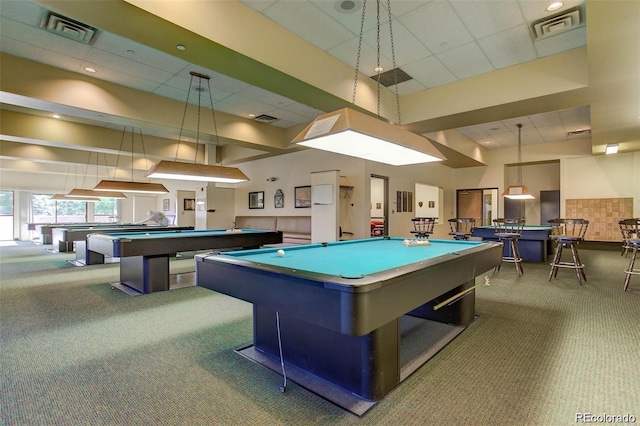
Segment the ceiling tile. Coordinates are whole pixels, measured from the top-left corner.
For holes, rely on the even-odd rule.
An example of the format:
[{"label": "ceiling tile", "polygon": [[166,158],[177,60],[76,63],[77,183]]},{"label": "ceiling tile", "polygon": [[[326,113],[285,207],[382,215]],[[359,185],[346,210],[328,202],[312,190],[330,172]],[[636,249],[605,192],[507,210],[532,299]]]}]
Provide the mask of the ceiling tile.
[{"label": "ceiling tile", "polygon": [[404,16],[399,19],[432,53],[437,53],[463,45],[473,40],[466,28],[457,16],[451,7],[448,2],[438,1],[432,1]]},{"label": "ceiling tile", "polygon": [[155,82],[161,84],[170,78],[172,74],[163,70],[146,65],[99,49],[92,49],[85,58],[86,61],[94,64],[100,67],[105,67],[120,70],[127,70],[121,74],[128,74],[143,79]]},{"label": "ceiling tile", "polygon": [[469,43],[467,45],[438,54],[437,57],[458,79],[462,79],[489,72],[493,70],[493,67],[476,43]]},{"label": "ceiling tile", "polygon": [[568,50],[586,45],[586,27],[584,26],[569,31],[539,40],[535,42],[535,47],[539,57],[543,57],[566,51]]},{"label": "ceiling tile", "polygon": [[[290,31],[320,48],[326,50],[338,45],[353,37],[355,35],[320,11],[308,2],[302,1],[279,1],[264,10],[264,14],[271,19],[283,25]],[[322,34],[322,37],[317,37],[318,34]]]},{"label": "ceiling tile", "polygon": [[406,65],[402,68],[417,81],[428,88],[436,87],[456,81],[456,77],[434,56],[431,56]]},{"label": "ceiling tile", "polygon": [[481,39],[504,31],[520,24],[523,18],[517,2],[509,1],[452,1],[451,4],[472,35],[477,39]]},{"label": "ceiling tile", "polygon": [[528,30],[523,24],[498,34],[493,35],[478,41],[478,43],[495,68],[500,69],[526,62],[531,61],[536,59],[536,52],[531,41]]}]

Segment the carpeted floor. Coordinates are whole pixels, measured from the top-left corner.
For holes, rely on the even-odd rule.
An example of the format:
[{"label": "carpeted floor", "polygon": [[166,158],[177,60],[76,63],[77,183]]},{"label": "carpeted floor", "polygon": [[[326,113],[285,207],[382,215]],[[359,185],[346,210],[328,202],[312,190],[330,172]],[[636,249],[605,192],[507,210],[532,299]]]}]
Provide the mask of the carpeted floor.
[{"label": "carpeted floor", "polygon": [[[360,419],[291,382],[285,394],[278,391],[282,378],[232,352],[252,340],[251,305],[201,288],[191,287],[137,297],[111,290],[109,283],[118,279],[118,264],[73,267],[67,262],[74,254],[48,253],[43,247],[24,242],[0,247],[1,405],[1,417],[4,425],[354,425],[573,425],[579,412],[597,415],[632,415],[640,423],[640,277],[633,277],[629,291],[621,291],[627,262],[617,251],[582,250],[589,282],[580,287],[572,271],[560,270],[558,279],[547,281],[549,265],[525,263],[525,275],[519,278],[509,264],[477,291],[477,321]],[[193,259],[171,260],[172,273],[194,270]]]}]

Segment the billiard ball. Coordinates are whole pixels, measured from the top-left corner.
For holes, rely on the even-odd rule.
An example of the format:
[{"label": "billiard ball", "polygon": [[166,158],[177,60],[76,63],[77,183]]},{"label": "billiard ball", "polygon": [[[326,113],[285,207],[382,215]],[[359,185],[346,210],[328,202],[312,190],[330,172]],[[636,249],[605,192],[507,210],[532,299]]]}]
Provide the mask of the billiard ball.
[{"label": "billiard ball", "polygon": [[146,233],[145,236],[148,236],[146,237],[150,236],[150,233]]},{"label": "billiard ball", "polygon": [[277,255],[280,257],[283,257],[285,253],[284,250],[280,249],[277,251]]}]

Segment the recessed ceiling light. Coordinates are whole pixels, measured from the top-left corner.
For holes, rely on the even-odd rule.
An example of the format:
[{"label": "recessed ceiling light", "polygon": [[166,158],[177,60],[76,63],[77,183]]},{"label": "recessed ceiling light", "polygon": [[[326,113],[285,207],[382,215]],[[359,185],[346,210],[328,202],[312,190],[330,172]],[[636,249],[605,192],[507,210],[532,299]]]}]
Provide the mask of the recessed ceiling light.
[{"label": "recessed ceiling light", "polygon": [[250,119],[251,118],[254,118],[255,116],[255,114],[249,114]]},{"label": "recessed ceiling light", "polygon": [[183,51],[187,49],[186,48],[184,45],[179,44],[176,46],[177,50]]},{"label": "recessed ceiling light", "polygon": [[563,2],[557,1],[552,3],[545,9],[550,12],[555,11],[561,8],[564,4]]},{"label": "recessed ceiling light", "polygon": [[130,49],[126,51],[128,52],[127,53],[132,55],[135,54],[135,51]]},{"label": "recessed ceiling light", "polygon": [[52,112],[51,117],[56,119],[60,119],[61,117],[60,115],[56,113],[53,113]]},{"label": "recessed ceiling light", "polygon": [[96,73],[96,70],[93,68],[89,67],[85,67],[84,70],[87,72],[92,73]]}]

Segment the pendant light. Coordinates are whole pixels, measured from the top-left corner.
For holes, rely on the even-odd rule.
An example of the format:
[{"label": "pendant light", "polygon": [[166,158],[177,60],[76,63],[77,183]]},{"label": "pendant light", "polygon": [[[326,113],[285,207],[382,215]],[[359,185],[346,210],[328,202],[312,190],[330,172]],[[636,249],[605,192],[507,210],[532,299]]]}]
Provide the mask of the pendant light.
[{"label": "pendant light", "polygon": [[518,154],[517,175],[517,185],[508,186],[502,195],[506,198],[517,200],[530,200],[535,198],[526,186],[522,182],[522,156],[521,152],[522,146],[521,135],[522,123],[517,123],[518,131]]},{"label": "pendant light", "polygon": [[[184,110],[178,143],[176,150],[175,161],[170,161],[162,160],[157,163],[146,173],[146,177],[213,182],[236,183],[250,180],[247,176],[237,168],[214,165],[202,164],[197,164],[197,156],[199,140],[200,128],[201,94],[205,90],[202,85],[203,80],[206,81],[208,90],[213,120],[214,132],[217,143],[217,148],[220,148],[210,87],[209,83],[210,77],[207,75],[192,71],[190,73],[191,77]],[[184,128],[184,124],[189,102],[189,96],[194,79],[198,79],[198,114],[196,140],[196,157],[192,163],[177,161],[180,142]]]},{"label": "pendant light", "polygon": [[[153,194],[162,194],[170,192],[165,186],[159,183],[143,182],[136,182],[133,180],[134,170],[134,129],[132,126],[131,131],[131,181],[101,180],[93,189],[97,191],[116,191],[142,193]],[[114,179],[117,172],[119,160],[123,144],[126,134],[127,126],[124,126],[119,149],[118,157],[116,163],[116,169],[114,172]],[[146,153],[141,128],[139,131],[145,163],[146,165]]]},{"label": "pendant light", "polygon": [[[67,197],[78,198],[92,197],[105,198],[125,199],[127,198],[125,194],[121,192],[115,191],[98,191],[90,189],[75,188],[65,195],[69,196]],[[87,168],[84,175],[83,180],[83,187],[84,185],[84,181],[86,178],[86,173],[89,169],[89,165],[92,154],[90,151],[87,163]],[[98,178],[98,155],[96,152],[96,182]]]},{"label": "pendant light", "polygon": [[[393,65],[398,125],[382,120],[380,116],[380,74],[382,70],[380,63],[380,0],[376,0],[377,12],[377,78],[377,118],[350,108],[345,108],[319,116],[313,121],[297,136],[293,139],[293,143],[304,146],[393,165],[405,165],[445,160],[444,156],[427,138],[401,128],[399,99],[391,14],[391,1],[387,0],[391,50]],[[364,24],[367,0],[363,0],[361,22],[352,101],[354,107],[357,86],[361,48],[363,40]]]}]

